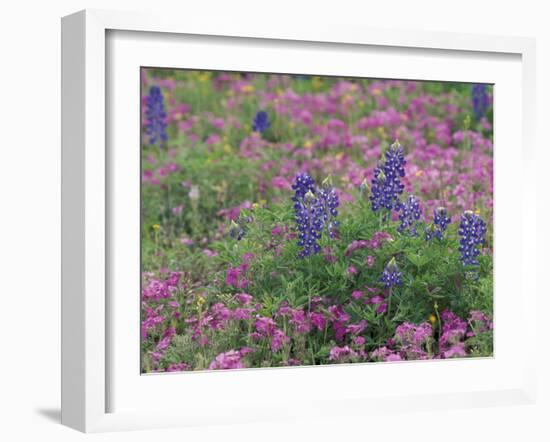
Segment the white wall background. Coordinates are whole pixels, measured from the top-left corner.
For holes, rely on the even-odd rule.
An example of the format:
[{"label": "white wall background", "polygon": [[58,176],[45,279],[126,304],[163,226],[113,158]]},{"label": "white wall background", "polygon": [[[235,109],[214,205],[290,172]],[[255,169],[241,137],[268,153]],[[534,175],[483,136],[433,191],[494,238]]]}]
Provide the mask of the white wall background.
[{"label": "white wall background", "polygon": [[[48,1],[21,0],[4,3],[0,15],[0,128],[0,331],[0,439],[7,441],[32,440],[83,440],[87,437],[59,425],[60,311],[60,17],[83,8],[106,8],[126,10],[159,10],[181,15],[208,14],[245,17],[250,20],[278,22],[283,26],[287,18],[380,27],[530,36],[537,37],[539,184],[539,251],[538,262],[541,288],[547,259],[548,233],[542,222],[549,214],[545,194],[549,187],[546,180],[549,157],[546,130],[549,123],[550,33],[545,2],[538,0],[508,1],[481,1],[401,0],[383,1],[319,0],[299,2],[295,0],[260,1],[202,0],[190,1],[96,0],[60,0]],[[94,435],[93,440],[107,441],[190,440],[366,440],[378,438],[417,440],[550,440],[550,430],[546,424],[550,411],[550,382],[542,375],[540,381],[540,402],[539,406],[509,407],[376,416],[363,419],[287,423]],[[547,291],[540,288],[540,306],[533,306],[533,316],[539,320],[540,373],[550,373],[549,352],[549,328],[544,325],[548,308]]]}]

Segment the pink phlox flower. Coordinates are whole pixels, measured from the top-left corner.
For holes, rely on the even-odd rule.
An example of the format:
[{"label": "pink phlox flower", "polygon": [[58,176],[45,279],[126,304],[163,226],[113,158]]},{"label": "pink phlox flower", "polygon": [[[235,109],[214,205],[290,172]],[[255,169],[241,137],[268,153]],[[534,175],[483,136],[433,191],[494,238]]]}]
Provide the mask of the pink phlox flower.
[{"label": "pink phlox flower", "polygon": [[464,342],[460,342],[453,345],[447,350],[443,352],[442,356],[446,359],[452,358],[455,357],[462,357],[466,356],[465,346]]},{"label": "pink phlox flower", "polygon": [[356,346],[361,347],[365,345],[366,339],[362,336],[355,336],[353,339],[353,344]]},{"label": "pink phlox flower", "polygon": [[329,312],[332,320],[336,320],[338,321],[345,322],[349,321],[350,317],[350,315],[344,311],[341,305],[330,305],[328,309]]},{"label": "pink phlox flower", "polygon": [[276,236],[280,235],[283,231],[283,227],[279,225],[278,225],[272,229],[271,232],[272,236]]},{"label": "pink phlox flower", "polygon": [[173,363],[168,366],[166,370],[167,372],[171,372],[186,371],[191,369],[190,365],[182,362],[180,363]]},{"label": "pink phlox flower", "polygon": [[493,329],[493,324],[489,317],[484,313],[478,310],[472,310],[470,314],[468,322],[472,330],[467,333],[466,336],[469,337],[475,336]]},{"label": "pink phlox flower", "polygon": [[282,176],[277,176],[271,179],[271,185],[273,188],[280,189],[290,190],[292,186],[288,179]]},{"label": "pink phlox flower", "polygon": [[282,330],[278,329],[276,329],[273,334],[271,342],[271,350],[274,352],[278,351],[282,346],[290,341],[290,339]]},{"label": "pink phlox flower", "polygon": [[250,304],[253,299],[253,298],[250,294],[246,293],[238,293],[234,295],[235,300],[240,304],[242,305],[246,305]]},{"label": "pink phlox flower", "polygon": [[293,325],[297,333],[303,334],[308,333],[311,329],[311,324],[307,315],[305,311],[301,310],[292,310],[290,313],[291,317],[289,323]]},{"label": "pink phlox flower", "polygon": [[249,209],[253,206],[251,202],[247,200],[240,204],[240,205],[229,208],[225,208],[218,211],[217,214],[222,217],[231,220],[237,220],[240,214],[241,210],[245,209]]},{"label": "pink phlox flower", "polygon": [[242,357],[241,353],[235,350],[231,350],[226,352],[218,354],[210,364],[208,369],[212,370],[221,369],[232,369],[245,368],[245,367],[241,359]]},{"label": "pink phlox flower", "polygon": [[346,329],[346,332],[354,335],[357,335],[363,332],[367,326],[367,322],[366,320],[362,320],[357,323],[348,325]]},{"label": "pink phlox flower", "polygon": [[462,340],[465,336],[467,328],[467,323],[452,312],[448,310],[444,310],[441,314],[442,328],[442,333],[439,339],[439,343],[440,353],[448,349]]},{"label": "pink phlox flower", "polygon": [[381,231],[378,231],[373,234],[372,238],[368,242],[368,247],[374,249],[379,249],[381,246],[383,241],[391,241],[394,239],[393,238],[389,233]]},{"label": "pink phlox flower", "polygon": [[364,240],[356,240],[354,241],[348,245],[345,251],[345,256],[350,256],[354,251],[368,247],[368,241]]},{"label": "pink phlox flower", "polygon": [[382,314],[386,312],[387,310],[387,303],[382,303],[377,307],[376,312],[378,314]]},{"label": "pink phlox flower", "polygon": [[324,330],[327,324],[327,321],[323,313],[317,312],[313,312],[311,313],[310,314],[310,320],[313,326],[314,326],[320,331]]},{"label": "pink phlox flower", "polygon": [[332,348],[329,353],[329,360],[337,362],[342,362],[351,360],[353,358],[359,356],[356,352],[348,346],[340,347],[336,346]]},{"label": "pink phlox flower", "polygon": [[226,324],[232,317],[232,311],[226,306],[222,303],[215,303],[210,309],[211,314],[212,318],[209,325],[211,329],[215,330],[219,330],[224,328]]},{"label": "pink phlox flower", "polygon": [[209,258],[218,256],[218,252],[210,250],[211,249],[206,248],[202,250],[202,251],[205,256],[209,257]]},{"label": "pink phlox flower", "polygon": [[389,362],[394,361],[398,361],[402,360],[401,356],[397,353],[390,349],[385,346],[375,349],[371,354],[371,358],[376,361],[384,361]]},{"label": "pink phlox flower", "polygon": [[276,329],[276,325],[272,318],[265,317],[258,315],[256,319],[255,326],[257,332],[265,336],[272,336]]},{"label": "pink phlox flower", "polygon": [[248,285],[248,281],[244,273],[245,269],[249,266],[241,265],[237,267],[231,267],[227,270],[225,282],[227,285],[232,286],[239,289],[245,289]]},{"label": "pink phlox flower", "polygon": [[255,311],[251,308],[236,308],[233,312],[233,318],[237,320],[247,320],[251,319],[253,311]]}]

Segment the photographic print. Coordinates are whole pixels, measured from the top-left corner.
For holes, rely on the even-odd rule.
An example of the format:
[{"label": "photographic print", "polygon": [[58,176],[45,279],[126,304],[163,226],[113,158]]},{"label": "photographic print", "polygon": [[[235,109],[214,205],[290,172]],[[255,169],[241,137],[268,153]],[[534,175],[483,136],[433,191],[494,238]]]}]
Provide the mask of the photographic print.
[{"label": "photographic print", "polygon": [[493,85],[481,84],[236,72],[203,71],[144,67],[141,71],[141,373],[408,361],[421,361],[493,356]]}]

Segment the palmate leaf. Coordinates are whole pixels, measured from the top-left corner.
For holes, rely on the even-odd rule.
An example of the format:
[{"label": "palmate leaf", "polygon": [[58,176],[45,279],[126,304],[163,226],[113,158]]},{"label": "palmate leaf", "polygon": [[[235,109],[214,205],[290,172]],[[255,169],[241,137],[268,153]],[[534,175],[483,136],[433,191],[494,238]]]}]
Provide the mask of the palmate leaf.
[{"label": "palmate leaf", "polygon": [[423,267],[429,263],[431,259],[431,257],[430,256],[415,254],[410,254],[406,256],[408,260],[419,269]]}]

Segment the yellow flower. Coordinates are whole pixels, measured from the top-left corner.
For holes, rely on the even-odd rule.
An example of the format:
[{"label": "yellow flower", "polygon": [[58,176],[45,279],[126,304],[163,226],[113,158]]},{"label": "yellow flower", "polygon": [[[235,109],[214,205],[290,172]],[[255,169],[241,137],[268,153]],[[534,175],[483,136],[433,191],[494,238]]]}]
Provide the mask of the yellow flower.
[{"label": "yellow flower", "polygon": [[160,224],[153,224],[152,227],[155,232],[159,230],[161,228]]},{"label": "yellow flower", "polygon": [[418,177],[422,176],[423,174],[424,176],[424,171],[420,170],[418,170],[415,175]]},{"label": "yellow flower", "polygon": [[432,314],[429,317],[429,321],[433,324],[435,324],[437,320],[436,316]]},{"label": "yellow flower", "polygon": [[481,212],[480,209],[476,209],[475,212],[475,214],[479,216]]},{"label": "yellow flower", "polygon": [[309,140],[307,140],[306,142],[305,140],[303,147],[306,149],[311,149],[313,147],[313,143]]},{"label": "yellow flower", "polygon": [[245,84],[247,85],[242,86],[241,91],[245,93],[250,93],[254,91],[255,90],[254,86],[250,84]]},{"label": "yellow flower", "polygon": [[257,203],[253,203],[252,205],[252,209],[255,210],[259,208],[259,204]]},{"label": "yellow flower", "polygon": [[226,153],[230,153],[232,152],[232,148],[229,144],[225,144],[223,147],[224,152]]},{"label": "yellow flower", "polygon": [[204,298],[203,297],[199,295],[197,298],[196,302],[199,307],[203,305],[204,305],[205,301],[206,302]]},{"label": "yellow flower", "polygon": [[321,88],[322,84],[323,84],[323,80],[319,77],[314,77],[312,80],[312,87],[316,90],[320,88]]},{"label": "yellow flower", "polygon": [[204,83],[209,81],[210,79],[210,73],[208,72],[203,72],[199,74],[198,78],[200,82]]},{"label": "yellow flower", "polygon": [[376,95],[381,95],[382,93],[381,89],[375,88],[371,91],[372,95],[378,96]]},{"label": "yellow flower", "polygon": [[351,95],[347,94],[346,94],[341,97],[342,104],[346,105],[347,104],[351,103],[353,101],[353,97]]}]

